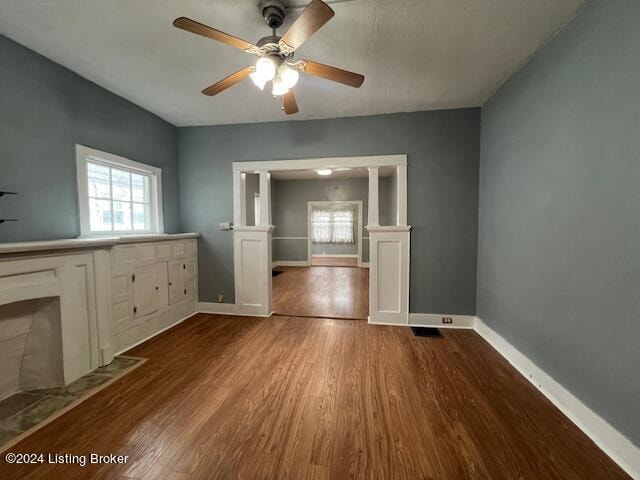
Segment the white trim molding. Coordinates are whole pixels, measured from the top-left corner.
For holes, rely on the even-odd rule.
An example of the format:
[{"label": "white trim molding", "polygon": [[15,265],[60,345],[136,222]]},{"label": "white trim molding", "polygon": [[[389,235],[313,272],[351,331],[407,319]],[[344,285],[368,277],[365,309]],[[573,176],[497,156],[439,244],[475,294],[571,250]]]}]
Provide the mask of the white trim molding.
[{"label": "white trim molding", "polygon": [[204,302],[199,302],[198,307],[198,313],[220,315],[242,316],[253,317],[269,317],[273,314],[266,315],[243,312],[236,304],[226,303]]},{"label": "white trim molding", "polygon": [[[409,326],[443,328],[466,329],[475,329],[475,317],[470,315],[433,314],[411,313],[409,315]],[[450,318],[451,323],[444,323]]]},{"label": "white trim molding", "polygon": [[[79,224],[82,237],[90,237],[110,235],[129,235],[160,234],[164,233],[162,194],[162,170],[157,167],[134,161],[130,159],[82,145],[76,143],[76,168]],[[149,188],[150,226],[149,230],[114,231],[92,232],[90,226],[89,196],[87,170],[87,165],[89,161],[118,169],[122,169],[130,172],[143,174],[149,178]]]},{"label": "white trim molding", "polygon": [[633,478],[640,479],[640,449],[592,410],[500,335],[483,322],[480,318],[476,318],[475,325],[476,332],[481,336],[579,428],[602,450],[615,462]]},{"label": "white trim molding", "polygon": [[243,162],[233,162],[233,171],[249,173],[256,173],[260,171],[306,170],[313,170],[326,168],[331,169],[344,167],[359,168],[405,165],[407,165],[407,154],[398,154],[396,155],[386,155],[343,157],[330,157],[294,160],[253,161]]},{"label": "white trim molding", "polygon": [[232,315],[238,315],[237,310],[236,304],[226,303],[203,302],[199,302],[198,307],[199,313],[211,314]]},{"label": "white trim molding", "polygon": [[301,260],[297,261],[287,260],[277,260],[272,262],[273,268],[278,267],[308,267],[309,263],[306,261]]}]

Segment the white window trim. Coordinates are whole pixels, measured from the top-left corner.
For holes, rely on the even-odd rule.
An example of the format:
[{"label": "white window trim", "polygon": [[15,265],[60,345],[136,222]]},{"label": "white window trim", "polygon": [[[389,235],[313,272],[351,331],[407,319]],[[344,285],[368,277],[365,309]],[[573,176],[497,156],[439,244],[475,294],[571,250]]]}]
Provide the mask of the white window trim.
[{"label": "white window trim", "polygon": [[[80,228],[80,238],[114,236],[132,236],[150,234],[164,234],[162,199],[162,173],[160,168],[137,162],[126,158],[78,144],[76,150],[78,208]],[[87,169],[87,157],[94,157],[100,162],[116,168],[121,167],[139,172],[150,176],[150,196],[152,200],[151,219],[151,229],[147,231],[136,231],[90,232],[90,220]]]}]

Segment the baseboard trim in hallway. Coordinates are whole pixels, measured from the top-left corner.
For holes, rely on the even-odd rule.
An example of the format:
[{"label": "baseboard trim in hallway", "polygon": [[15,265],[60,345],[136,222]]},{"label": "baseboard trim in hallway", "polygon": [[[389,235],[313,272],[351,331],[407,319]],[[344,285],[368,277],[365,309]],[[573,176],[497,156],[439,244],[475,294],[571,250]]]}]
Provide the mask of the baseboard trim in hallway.
[{"label": "baseboard trim in hallway", "polygon": [[363,321],[367,321],[367,318],[360,318],[348,317],[336,316],[314,315],[293,315],[291,314],[274,312],[272,315],[281,317],[304,318],[313,318],[331,320],[346,320]]}]

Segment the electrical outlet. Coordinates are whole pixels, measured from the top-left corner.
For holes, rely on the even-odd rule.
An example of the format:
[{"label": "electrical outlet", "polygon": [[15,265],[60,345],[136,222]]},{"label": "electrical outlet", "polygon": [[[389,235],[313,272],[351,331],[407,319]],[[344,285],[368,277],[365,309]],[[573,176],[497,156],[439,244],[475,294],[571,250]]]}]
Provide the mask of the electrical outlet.
[{"label": "electrical outlet", "polygon": [[219,294],[218,297],[218,303],[224,303],[224,296],[223,294]]},{"label": "electrical outlet", "polygon": [[442,323],[445,324],[452,324],[453,322],[452,318],[450,317],[442,317]]}]

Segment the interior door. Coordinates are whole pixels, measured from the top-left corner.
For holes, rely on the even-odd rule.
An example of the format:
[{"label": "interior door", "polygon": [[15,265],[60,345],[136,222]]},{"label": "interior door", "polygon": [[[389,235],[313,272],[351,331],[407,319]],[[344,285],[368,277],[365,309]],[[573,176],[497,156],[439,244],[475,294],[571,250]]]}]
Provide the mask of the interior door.
[{"label": "interior door", "polygon": [[171,261],[168,266],[169,292],[169,304],[172,305],[185,298],[185,287],[184,283],[185,273],[185,263],[182,261]]},{"label": "interior door", "polygon": [[159,282],[157,265],[150,265],[135,268],[133,275],[134,305],[134,317],[137,318],[156,312],[159,308]]}]

